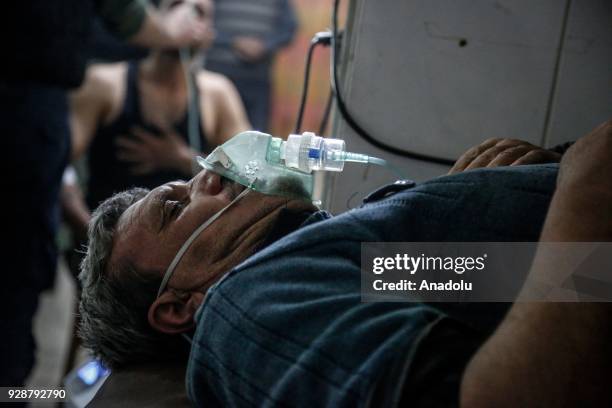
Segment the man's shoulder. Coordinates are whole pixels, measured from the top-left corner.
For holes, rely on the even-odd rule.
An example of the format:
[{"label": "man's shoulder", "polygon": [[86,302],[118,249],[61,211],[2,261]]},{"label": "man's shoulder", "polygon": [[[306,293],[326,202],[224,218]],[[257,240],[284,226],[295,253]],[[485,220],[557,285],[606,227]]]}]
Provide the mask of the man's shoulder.
[{"label": "man's shoulder", "polygon": [[72,93],[72,103],[77,105],[82,104],[86,104],[90,106],[98,106],[111,116],[121,104],[124,92],[127,67],[127,63],[106,63],[104,64],[93,64],[88,67],[85,79],[81,87],[76,90]]},{"label": "man's shoulder", "polygon": [[205,92],[211,93],[213,95],[221,95],[234,88],[233,84],[225,75],[207,70],[203,70],[198,73],[197,78],[198,85],[199,89]]},{"label": "man's shoulder", "polygon": [[99,63],[93,64],[88,67],[85,82],[97,85],[113,88],[117,87],[119,82],[125,75],[127,68],[127,62],[119,62],[117,63]]}]

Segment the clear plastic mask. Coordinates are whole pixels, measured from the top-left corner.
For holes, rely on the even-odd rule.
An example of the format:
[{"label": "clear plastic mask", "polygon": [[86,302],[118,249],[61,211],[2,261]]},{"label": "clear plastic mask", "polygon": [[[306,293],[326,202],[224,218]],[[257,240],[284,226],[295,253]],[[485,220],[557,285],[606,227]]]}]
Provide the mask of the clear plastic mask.
[{"label": "clear plastic mask", "polygon": [[217,148],[205,158],[198,157],[197,162],[203,167],[235,182],[264,194],[311,200],[314,182],[312,173],[307,173],[285,166],[280,159],[282,139],[272,137],[271,135],[255,131],[246,131],[235,136]]}]

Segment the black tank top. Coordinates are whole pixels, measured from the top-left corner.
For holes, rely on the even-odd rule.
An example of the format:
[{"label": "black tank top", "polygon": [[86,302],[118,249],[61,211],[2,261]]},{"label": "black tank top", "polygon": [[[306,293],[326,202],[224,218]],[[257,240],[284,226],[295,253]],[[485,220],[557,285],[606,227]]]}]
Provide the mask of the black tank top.
[{"label": "black tank top", "polygon": [[[99,203],[115,193],[134,187],[145,187],[151,189],[170,181],[189,178],[189,176],[176,171],[163,171],[140,176],[131,174],[129,170],[130,164],[117,159],[115,141],[119,135],[129,135],[132,127],[139,126],[154,134],[159,134],[159,129],[145,122],[142,116],[140,105],[140,97],[137,78],[139,64],[135,62],[128,63],[125,98],[122,109],[116,120],[109,124],[99,127],[90,146],[88,158],[89,164],[89,176],[87,192],[87,202],[91,209],[96,208]],[[174,128],[188,144],[188,136],[187,111],[184,118],[173,126]],[[209,150],[202,124],[201,118],[199,124],[199,132],[201,136],[201,149],[204,153]],[[200,101],[198,90],[196,86],[196,96],[195,100]]]}]

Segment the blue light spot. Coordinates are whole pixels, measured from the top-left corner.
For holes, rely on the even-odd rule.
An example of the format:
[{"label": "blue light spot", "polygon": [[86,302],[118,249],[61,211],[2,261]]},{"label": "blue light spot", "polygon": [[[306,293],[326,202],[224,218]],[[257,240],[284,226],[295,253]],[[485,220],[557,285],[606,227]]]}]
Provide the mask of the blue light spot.
[{"label": "blue light spot", "polygon": [[95,360],[89,362],[80,368],[79,367],[78,374],[79,378],[87,385],[91,385],[95,383],[99,379],[107,374],[108,370],[97,361]]}]

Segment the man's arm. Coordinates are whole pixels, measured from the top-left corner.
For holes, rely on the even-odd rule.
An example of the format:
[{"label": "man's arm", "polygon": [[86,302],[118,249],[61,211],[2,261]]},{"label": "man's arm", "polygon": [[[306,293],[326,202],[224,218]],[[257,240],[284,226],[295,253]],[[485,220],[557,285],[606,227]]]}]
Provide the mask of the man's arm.
[{"label": "man's arm", "polygon": [[[612,397],[609,381],[612,364],[612,350],[609,345],[612,337],[612,305],[608,303],[525,303],[515,303],[499,328],[474,356],[466,368],[461,385],[461,405],[467,407],[566,406],[612,406]],[[609,159],[612,155],[612,122],[608,122],[580,140],[564,155],[555,193],[546,220],[540,242],[612,242],[612,164]],[[549,274],[554,267],[549,260],[536,257],[530,275]],[[522,291],[530,291],[529,279]]]},{"label": "man's arm", "polygon": [[69,119],[71,132],[72,146],[71,157],[73,161],[79,159],[87,150],[91,142],[99,124],[110,114],[112,105],[112,92],[108,82],[100,71],[102,68],[95,66],[91,66],[86,73],[86,79],[80,88],[70,94],[69,100],[70,104],[70,115]]},{"label": "man's arm", "polygon": [[70,106],[70,115],[69,119],[71,132],[72,147],[71,158],[73,161],[79,159],[87,150],[99,125],[110,115],[112,108],[112,87],[100,71],[105,68],[93,66],[88,69],[86,75],[86,79],[80,88],[70,94],[69,100]]},{"label": "man's arm", "polygon": [[82,243],[87,241],[87,229],[91,214],[89,209],[84,199],[82,191],[79,186],[75,169],[71,166],[67,166],[62,179],[62,185],[60,193],[60,201],[62,208],[63,217],[72,232],[77,243]]},{"label": "man's arm", "polygon": [[[96,132],[97,128],[112,112],[112,87],[109,82],[101,72],[105,68],[97,66],[93,66],[88,69],[85,80],[81,87],[69,95],[70,110],[69,118],[71,134],[71,161],[78,160],[87,150]],[[86,240],[87,227],[90,217],[90,212],[77,181],[74,169],[70,165],[64,173],[60,195],[60,202],[64,217],[67,222],[77,241],[82,242]]]}]

